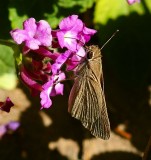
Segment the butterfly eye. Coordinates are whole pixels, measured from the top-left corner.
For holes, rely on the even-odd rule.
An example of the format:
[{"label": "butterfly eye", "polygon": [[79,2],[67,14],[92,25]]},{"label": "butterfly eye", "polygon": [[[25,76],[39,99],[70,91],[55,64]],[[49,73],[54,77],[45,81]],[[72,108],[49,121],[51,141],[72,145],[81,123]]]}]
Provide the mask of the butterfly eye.
[{"label": "butterfly eye", "polygon": [[87,52],[87,59],[91,59],[93,56],[93,52],[89,52],[91,51]]}]

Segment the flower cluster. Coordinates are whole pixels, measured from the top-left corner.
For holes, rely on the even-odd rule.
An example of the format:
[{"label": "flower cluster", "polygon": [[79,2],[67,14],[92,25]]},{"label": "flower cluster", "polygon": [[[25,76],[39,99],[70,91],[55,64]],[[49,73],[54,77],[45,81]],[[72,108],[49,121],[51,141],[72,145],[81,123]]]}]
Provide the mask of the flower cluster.
[{"label": "flower cluster", "polygon": [[136,2],[140,2],[140,0],[127,0],[128,4],[131,5]]},{"label": "flower cluster", "polygon": [[30,88],[32,95],[40,95],[41,101],[41,108],[49,108],[52,104],[51,97],[61,94],[62,96],[63,92],[64,86],[61,82],[66,79],[65,71],[73,71],[80,62],[82,58],[86,56],[86,53],[83,47],[90,39],[96,32],[96,30],[87,28],[83,22],[79,19],[77,15],[73,15],[63,19],[60,23],[58,30],[52,30],[50,26],[46,21],[42,20],[36,22],[34,18],[30,18],[26,20],[23,24],[23,29],[16,29],[11,31],[10,33],[13,39],[22,49],[22,58],[23,56],[22,64],[19,69],[20,71],[20,77],[23,82]]}]

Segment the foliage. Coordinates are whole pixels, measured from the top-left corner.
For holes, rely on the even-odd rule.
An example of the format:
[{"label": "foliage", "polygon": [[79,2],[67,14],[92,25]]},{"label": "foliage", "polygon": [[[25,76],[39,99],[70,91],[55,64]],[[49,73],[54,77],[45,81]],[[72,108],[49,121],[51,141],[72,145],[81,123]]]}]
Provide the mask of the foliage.
[{"label": "foliage", "polygon": [[[146,5],[147,7],[147,11],[150,12],[151,10],[151,1],[145,0],[143,2],[139,3],[136,4],[131,6],[127,5],[126,1],[120,0],[115,2],[115,0],[105,1],[107,0],[98,0],[96,3],[94,14],[94,21],[95,23],[99,23],[103,25],[108,24],[106,23],[110,20],[116,20],[118,17],[123,16],[128,16],[132,13],[137,13],[138,15],[142,15],[146,13]],[[144,3],[145,3],[145,5],[144,7]]]},{"label": "foliage", "polygon": [[[2,45],[0,45],[0,88],[11,89],[15,87],[16,85],[16,75],[14,62],[13,55],[13,51],[10,47]],[[11,82],[10,80],[11,78]]]},{"label": "foliage", "polygon": [[79,14],[85,11],[93,5],[94,1],[95,0],[84,0],[86,1],[80,0],[60,0],[56,2],[56,0],[46,0],[45,3],[39,0],[34,1],[26,0],[17,1],[19,0],[12,0],[14,1],[10,1],[9,8],[9,19],[11,22],[12,29],[13,28],[21,27],[23,21],[29,17],[33,17],[37,19],[37,20],[41,19],[45,19],[46,20],[50,23],[52,28],[56,28],[59,22],[62,18],[72,14],[75,13],[75,14]]}]

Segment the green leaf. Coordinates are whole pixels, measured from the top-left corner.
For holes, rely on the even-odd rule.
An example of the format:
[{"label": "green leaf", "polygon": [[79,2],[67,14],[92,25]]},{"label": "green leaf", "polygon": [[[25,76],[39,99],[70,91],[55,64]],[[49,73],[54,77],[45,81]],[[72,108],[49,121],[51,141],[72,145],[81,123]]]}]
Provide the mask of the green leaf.
[{"label": "green leaf", "polygon": [[13,53],[13,57],[15,58],[15,62],[18,67],[22,62],[22,56],[20,48],[20,46],[9,40],[6,40],[0,39],[0,44],[4,46],[5,47],[11,48],[14,52]]},{"label": "green leaf", "polygon": [[10,47],[2,45],[0,45],[0,87],[4,89],[11,89],[16,86],[17,82],[16,80],[15,67],[14,62],[13,51]]},{"label": "green leaf", "polygon": [[78,7],[79,12],[83,12],[87,10],[89,8],[91,8],[94,2],[94,0],[84,0],[86,1],[80,0],[69,0],[63,1],[65,0],[59,0],[59,1],[58,5],[65,8],[73,8],[74,10],[74,7]]},{"label": "green leaf", "polygon": [[13,58],[14,60],[13,54],[13,50],[9,47],[2,45],[0,45],[0,75],[1,75],[7,72],[7,73],[11,73],[15,71],[14,61]]},{"label": "green leaf", "polygon": [[[119,1],[111,0],[97,0],[94,14],[94,19],[95,23],[99,23],[105,25],[110,19],[113,20],[117,19],[120,16],[127,16],[131,14],[133,12],[138,13],[136,14],[142,15],[146,13],[144,12],[150,12],[151,10],[151,1],[144,0],[143,2],[132,4],[134,5],[128,5],[126,1],[127,0],[117,0]],[[148,6],[148,8],[145,7]]]},{"label": "green leaf", "polygon": [[29,17],[26,15],[19,16],[16,10],[16,8],[9,8],[9,19],[11,22],[11,27],[14,29],[18,28],[22,28],[23,21],[24,21]]}]

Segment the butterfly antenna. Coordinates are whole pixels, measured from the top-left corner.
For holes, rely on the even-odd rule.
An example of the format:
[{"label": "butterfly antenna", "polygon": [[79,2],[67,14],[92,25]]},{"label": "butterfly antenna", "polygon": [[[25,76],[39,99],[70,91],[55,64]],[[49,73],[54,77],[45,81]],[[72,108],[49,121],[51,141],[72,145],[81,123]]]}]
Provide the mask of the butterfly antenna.
[{"label": "butterfly antenna", "polygon": [[105,42],[101,48],[101,50],[105,47],[103,46],[107,46],[106,45],[117,33],[118,32],[120,31],[118,30],[116,30],[109,39]]}]

